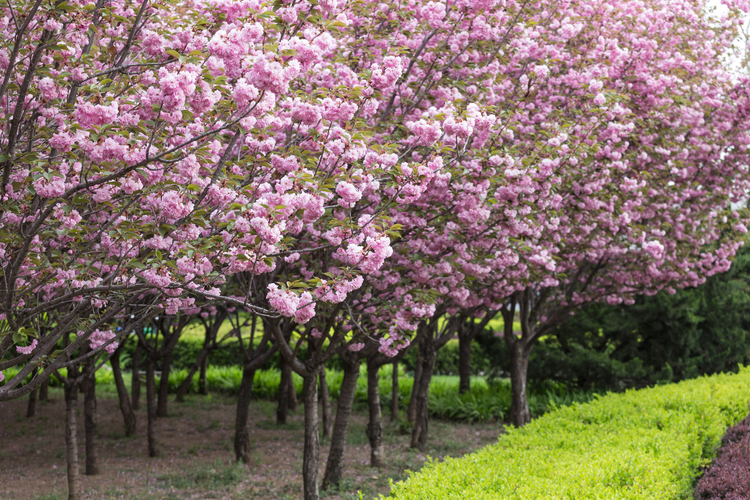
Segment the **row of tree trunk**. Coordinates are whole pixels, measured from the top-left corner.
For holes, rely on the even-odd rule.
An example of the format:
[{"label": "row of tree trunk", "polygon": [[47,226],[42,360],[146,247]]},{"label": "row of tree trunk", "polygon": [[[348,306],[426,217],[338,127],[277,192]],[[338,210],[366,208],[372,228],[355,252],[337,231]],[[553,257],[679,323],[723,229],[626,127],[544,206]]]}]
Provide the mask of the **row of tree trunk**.
[{"label": "row of tree trunk", "polygon": [[[367,368],[368,423],[366,431],[371,451],[370,466],[383,467],[384,459],[382,410],[380,402],[379,369],[387,363],[393,363],[391,419],[398,419],[398,362],[406,350],[395,360],[366,349],[359,352],[337,351],[344,362],[344,375],[335,414],[332,415],[330,397],[324,368],[326,359],[320,358],[295,367],[295,360],[282,352],[280,386],[277,411],[277,423],[283,426],[298,403],[292,373],[298,372],[303,378],[302,398],[305,409],[305,440],[303,456],[303,473],[306,500],[318,500],[318,460],[321,434],[332,440],[321,486],[326,489],[339,484],[343,475],[347,434],[361,363],[365,361]],[[136,433],[135,411],[139,408],[141,389],[141,366],[145,365],[148,454],[153,458],[159,454],[155,421],[168,415],[168,382],[174,348],[187,321],[177,318],[166,318],[157,323],[159,334],[150,339],[141,332],[136,335],[138,344],[133,357],[133,376],[130,390],[125,386],[120,360],[124,342],[110,357],[126,437]],[[489,319],[478,322],[458,316],[441,324],[423,322],[414,341],[418,353],[413,388],[406,415],[413,426],[411,446],[424,451],[427,441],[429,424],[428,411],[429,386],[434,372],[437,351],[457,334],[459,339],[461,392],[470,391],[470,367],[471,342]],[[98,474],[96,434],[95,367],[91,361],[69,367],[68,378],[62,377],[65,385],[66,423],[70,500],[79,498],[79,473],[75,410],[79,391],[84,394],[84,422],[86,441],[86,474]],[[236,412],[234,446],[236,461],[250,462],[249,410],[255,373],[283,344],[273,340],[275,326],[288,343],[295,325],[290,321],[279,325],[267,325],[260,344],[253,343],[257,320],[253,316],[250,341],[246,347],[240,336],[245,358]],[[183,401],[195,375],[200,371],[204,381],[209,352],[218,347],[217,331],[227,315],[223,314],[206,324],[206,340],[186,379],[177,390],[176,401]],[[514,363],[512,377],[525,379],[525,367],[529,364],[524,342],[513,334],[511,322],[506,321],[512,330],[505,332]],[[524,390],[517,391],[514,386],[512,412],[513,420],[528,421],[529,417]],[[27,415],[34,416],[37,398],[37,390],[30,394]],[[156,384],[157,367],[161,368],[161,384]],[[46,384],[39,389],[41,400],[47,388]],[[206,384],[202,381],[200,392],[206,393]],[[235,324],[235,330],[248,325]]]}]

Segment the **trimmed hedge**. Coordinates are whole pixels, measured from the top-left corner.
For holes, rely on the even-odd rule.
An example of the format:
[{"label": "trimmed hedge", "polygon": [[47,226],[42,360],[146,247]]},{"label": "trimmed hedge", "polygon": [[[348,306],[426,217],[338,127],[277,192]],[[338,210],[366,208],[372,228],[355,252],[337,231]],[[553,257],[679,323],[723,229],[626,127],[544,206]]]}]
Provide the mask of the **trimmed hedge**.
[{"label": "trimmed hedge", "polygon": [[497,443],[465,457],[430,463],[407,480],[393,485],[390,498],[401,500],[569,499],[574,500],[597,499],[690,499],[695,478],[714,456],[721,438],[727,428],[739,421],[747,414],[750,395],[750,368],[741,368],[739,374],[726,374],[690,380],[675,384],[597,397],[593,401],[554,410],[520,429],[511,428]]}]

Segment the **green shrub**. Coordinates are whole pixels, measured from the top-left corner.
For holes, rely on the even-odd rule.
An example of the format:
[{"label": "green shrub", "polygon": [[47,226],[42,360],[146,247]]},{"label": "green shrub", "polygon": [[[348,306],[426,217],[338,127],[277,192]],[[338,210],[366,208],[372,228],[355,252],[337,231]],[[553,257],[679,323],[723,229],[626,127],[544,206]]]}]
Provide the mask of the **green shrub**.
[{"label": "green shrub", "polygon": [[[434,370],[434,373],[438,375],[458,375],[459,357],[459,343],[458,339],[451,339],[441,348],[437,351]],[[484,350],[483,346],[476,342],[472,342],[471,347],[471,364],[472,374],[477,375],[485,373],[491,370],[495,361],[492,357],[488,356]],[[413,372],[415,368],[418,354],[417,349],[413,348],[408,351],[404,358],[402,363],[406,368],[407,371]],[[488,335],[494,336],[494,333],[488,329]],[[503,338],[495,337],[501,342],[503,342]]]},{"label": "green shrub", "polygon": [[[203,338],[195,336],[186,336],[178,341],[173,354],[172,366],[176,369],[189,369],[198,357],[203,345]],[[211,352],[208,364],[218,366],[239,366],[243,358],[243,353],[236,339],[229,339],[219,348]],[[436,360],[435,373],[441,375],[458,375],[458,339],[453,339],[438,351]],[[482,346],[473,341],[472,346],[472,373],[477,375],[490,370],[494,360],[485,354]],[[132,358],[136,343],[131,339],[126,346],[122,355],[122,364],[124,369],[129,370],[132,365]],[[411,349],[405,357],[401,365],[406,367],[406,371],[414,372],[417,356],[417,349]],[[263,369],[278,369],[280,353],[276,352],[267,362]],[[335,357],[327,363],[328,368],[343,372],[343,365],[340,357]],[[297,355],[303,360],[306,355],[306,346],[302,345]],[[380,371],[386,370],[390,374],[390,365],[385,365]]]},{"label": "green shrub", "polygon": [[710,462],[726,428],[742,419],[748,412],[750,368],[741,368],[739,375],[725,374],[642,390],[596,397],[593,401],[553,410],[520,429],[509,429],[496,444],[462,458],[430,463],[407,480],[393,485],[390,498],[401,500],[420,499],[440,500],[445,499],[573,499],[691,499],[692,484],[702,467]]},{"label": "green shrub", "polygon": [[[114,385],[114,376],[111,368],[108,364],[104,364],[96,373],[96,378],[97,384],[105,385],[110,384]],[[13,367],[2,371],[8,381],[22,369],[18,367]],[[51,387],[62,387],[62,383],[54,376],[49,379]],[[67,376],[67,369],[62,367],[59,371],[62,376]],[[24,380],[25,384],[31,380],[31,375],[28,375]]]}]

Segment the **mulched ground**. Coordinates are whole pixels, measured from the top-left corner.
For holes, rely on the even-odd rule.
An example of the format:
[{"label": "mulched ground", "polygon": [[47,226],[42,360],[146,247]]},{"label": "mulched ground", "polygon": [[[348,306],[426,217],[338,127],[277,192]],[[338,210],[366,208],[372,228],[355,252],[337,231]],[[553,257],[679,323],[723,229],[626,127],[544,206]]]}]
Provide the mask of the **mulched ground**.
[{"label": "mulched ground", "polygon": [[[157,420],[161,455],[151,459],[147,455],[145,409],[137,411],[138,431],[135,438],[124,438],[121,418],[113,391],[100,391],[99,414],[101,476],[83,477],[82,487],[85,499],[237,499],[290,500],[302,498],[301,480],[302,408],[293,413],[288,424],[282,427],[275,425],[275,403],[255,400],[250,408],[253,425],[253,463],[249,465],[234,465],[232,447],[235,401],[231,398],[216,395],[192,396],[183,404],[170,402],[170,417]],[[60,389],[50,389],[50,403],[38,404],[36,417],[26,420],[26,400],[0,403],[0,500],[63,500],[67,498],[64,432],[64,403]],[[429,457],[460,456],[496,441],[502,429],[501,424],[462,424],[434,421],[430,424],[429,448],[424,454],[408,448],[409,435],[399,422],[388,423],[385,430],[387,466],[382,471],[369,468],[369,445],[365,435],[366,413],[364,408],[355,408],[349,434],[345,475],[339,492],[325,492],[321,497],[331,499],[355,499],[359,489],[367,499],[389,491],[389,478],[404,479],[407,470],[418,470]],[[82,401],[79,397],[79,431],[80,455],[83,465]],[[321,478],[327,455],[327,441],[323,441],[321,448]]]},{"label": "mulched ground", "polygon": [[750,416],[728,430],[722,439],[722,447],[718,452],[717,457],[710,467],[704,474],[695,488],[694,497],[699,500],[750,500]]}]

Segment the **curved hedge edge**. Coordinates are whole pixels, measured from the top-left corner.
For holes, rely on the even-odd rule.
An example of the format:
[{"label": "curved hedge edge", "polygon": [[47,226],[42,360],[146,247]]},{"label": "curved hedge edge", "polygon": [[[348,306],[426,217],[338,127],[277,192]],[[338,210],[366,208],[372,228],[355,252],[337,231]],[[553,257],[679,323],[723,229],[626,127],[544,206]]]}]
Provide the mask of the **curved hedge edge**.
[{"label": "curved hedge edge", "polygon": [[405,481],[393,484],[390,498],[401,500],[429,500],[556,499],[585,500],[591,499],[666,500],[691,498],[695,479],[703,467],[710,463],[727,428],[747,415],[750,380],[750,369],[743,366],[738,374],[723,374],[619,394],[609,394],[590,402],[554,410],[521,429],[510,429],[497,443],[465,457],[430,463]]}]

